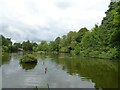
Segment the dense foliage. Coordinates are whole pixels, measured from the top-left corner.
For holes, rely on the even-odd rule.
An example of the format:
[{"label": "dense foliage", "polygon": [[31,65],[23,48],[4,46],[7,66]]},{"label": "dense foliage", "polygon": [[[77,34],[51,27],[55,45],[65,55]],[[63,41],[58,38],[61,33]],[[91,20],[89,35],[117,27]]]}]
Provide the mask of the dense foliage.
[{"label": "dense foliage", "polygon": [[30,54],[26,54],[22,56],[20,60],[21,63],[28,63],[33,62],[37,62],[37,60],[34,55]]},{"label": "dense foliage", "polygon": [[11,47],[11,40],[8,38],[4,38],[2,35],[2,45],[3,51],[7,51],[11,50],[14,52],[18,51],[22,49],[24,50],[22,51],[38,51],[53,52],[66,53],[70,53],[73,55],[78,55],[94,57],[105,58],[120,58],[120,2],[111,2],[109,6],[109,8],[106,13],[106,17],[104,17],[100,26],[96,25],[95,26],[92,30],[89,30],[86,28],[85,27],[80,29],[78,32],[74,31],[70,31],[67,35],[65,35],[62,37],[57,37],[55,40],[48,43],[45,41],[41,41],[37,46],[37,43],[31,42],[30,41],[22,42],[22,44],[18,43],[14,43]]},{"label": "dense foliage", "polygon": [[0,46],[2,46],[2,51],[5,52],[10,52],[11,50],[12,42],[10,38],[6,38],[2,35],[0,35],[0,41],[1,39],[0,44],[1,42]]},{"label": "dense foliage", "polygon": [[33,42],[28,41],[30,40],[24,41],[21,43],[15,43],[13,44],[10,38],[6,38],[2,35],[0,35],[1,39],[0,40],[2,40],[0,46],[2,46],[2,52],[12,52],[25,51],[35,51],[36,47],[38,46],[37,43]]}]

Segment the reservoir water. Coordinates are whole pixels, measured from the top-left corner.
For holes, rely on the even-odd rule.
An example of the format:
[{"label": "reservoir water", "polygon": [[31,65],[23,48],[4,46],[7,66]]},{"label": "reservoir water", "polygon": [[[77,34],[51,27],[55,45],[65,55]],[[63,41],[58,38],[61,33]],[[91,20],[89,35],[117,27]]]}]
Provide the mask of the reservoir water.
[{"label": "reservoir water", "polygon": [[19,63],[20,57],[24,54],[22,53],[13,53],[7,54],[9,53],[4,53],[4,54],[2,57],[2,64],[0,67],[1,70],[2,68],[2,88],[35,88],[36,86],[39,88],[83,88],[118,88],[118,61],[114,60],[110,60],[91,58],[83,58],[79,56],[72,56],[68,54],[43,54],[33,53],[37,58],[38,62],[37,63],[21,64]]}]

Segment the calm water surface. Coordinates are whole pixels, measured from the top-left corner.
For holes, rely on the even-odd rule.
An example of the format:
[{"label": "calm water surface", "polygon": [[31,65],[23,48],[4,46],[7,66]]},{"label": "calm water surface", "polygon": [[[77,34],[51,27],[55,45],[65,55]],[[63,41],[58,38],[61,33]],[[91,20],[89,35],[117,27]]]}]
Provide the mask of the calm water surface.
[{"label": "calm water surface", "polygon": [[29,87],[33,88],[37,86],[39,88],[48,88],[46,87],[53,88],[117,88],[118,86],[118,62],[115,60],[107,60],[88,58],[83,58],[76,56],[77,57],[73,57],[67,54],[58,54],[60,55],[52,54],[42,54],[42,55],[34,53],[38,60],[38,63],[26,64],[20,64],[19,61],[20,57],[24,54],[20,53],[15,53],[9,54],[7,53],[2,56],[2,65],[0,66],[0,70],[2,67],[2,87],[5,88],[21,88],[21,87],[25,88],[29,88]]}]

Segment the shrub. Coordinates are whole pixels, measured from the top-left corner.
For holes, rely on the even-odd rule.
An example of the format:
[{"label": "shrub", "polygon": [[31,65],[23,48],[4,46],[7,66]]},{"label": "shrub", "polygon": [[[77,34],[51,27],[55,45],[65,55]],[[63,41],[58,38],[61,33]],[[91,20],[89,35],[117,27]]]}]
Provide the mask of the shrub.
[{"label": "shrub", "polygon": [[37,62],[37,59],[35,58],[36,57],[31,54],[27,54],[25,55],[22,57],[21,56],[20,62],[23,63],[21,62],[26,63],[33,62]]}]

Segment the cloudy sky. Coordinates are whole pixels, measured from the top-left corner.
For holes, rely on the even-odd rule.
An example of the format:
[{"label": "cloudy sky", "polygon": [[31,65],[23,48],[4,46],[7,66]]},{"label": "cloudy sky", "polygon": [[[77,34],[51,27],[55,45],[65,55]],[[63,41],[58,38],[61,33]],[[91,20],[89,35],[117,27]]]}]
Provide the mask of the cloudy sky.
[{"label": "cloudy sky", "polygon": [[110,5],[110,0],[0,0],[0,34],[3,34],[4,36],[12,38],[13,42],[14,41],[20,42],[24,40],[28,40],[40,42],[42,40],[50,41],[55,39],[57,36],[61,36],[68,33],[70,31],[77,31],[81,28],[84,27],[88,27],[86,28],[91,29],[96,24],[100,24],[103,17],[105,17],[105,12],[108,8],[109,3]]}]

